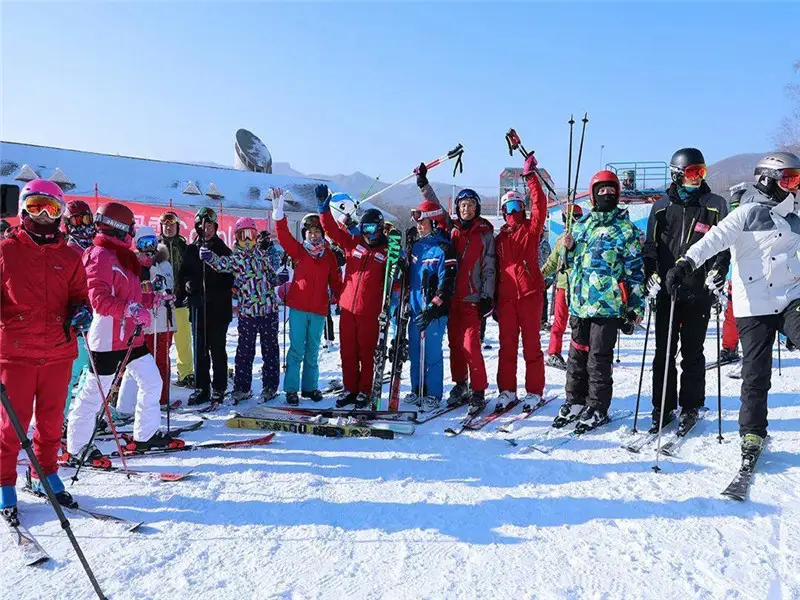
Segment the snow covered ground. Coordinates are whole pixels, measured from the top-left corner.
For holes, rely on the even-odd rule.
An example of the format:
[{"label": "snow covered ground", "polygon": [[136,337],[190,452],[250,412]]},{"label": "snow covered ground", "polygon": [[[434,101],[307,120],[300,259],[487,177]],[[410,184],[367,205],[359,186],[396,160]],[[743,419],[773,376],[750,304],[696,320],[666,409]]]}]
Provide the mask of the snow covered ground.
[{"label": "snow covered ground", "polygon": [[[771,445],[763,458],[748,503],[737,503],[719,496],[738,465],[737,417],[739,381],[724,376],[732,367],[723,367],[723,444],[716,443],[716,374],[709,371],[706,390],[713,412],[677,458],[661,460],[662,473],[653,473],[654,451],[634,455],[619,448],[629,437],[631,417],[546,454],[519,454],[491,424],[485,431],[447,438],[442,429],[458,423],[462,410],[417,427],[416,435],[394,439],[329,439],[279,433],[271,445],[260,448],[190,452],[130,461],[135,468],[174,471],[194,469],[193,477],[177,483],[159,483],[86,472],[70,490],[85,506],[148,522],[137,534],[114,525],[73,517],[74,530],[105,592],[113,599],[190,599],[421,598],[800,599],[800,352],[784,352],[782,377],[774,373],[770,405]],[[0,537],[0,580],[4,599],[91,599],[92,590],[50,507],[22,494],[21,517],[54,560],[44,567],[22,567],[6,536]],[[615,408],[634,408],[644,333],[622,340],[621,362],[615,367]],[[257,436],[259,432],[225,428],[229,408],[213,414],[201,430],[184,436],[187,441],[224,440]],[[558,408],[554,401],[512,435],[523,440],[547,428]],[[322,354],[322,381],[341,376],[338,347]],[[496,372],[497,328],[490,322],[488,337],[495,349],[485,351],[491,377]],[[648,368],[643,387],[642,427],[648,427],[651,391]],[[564,373],[547,369],[548,387],[563,392]],[[706,346],[708,359],[716,355],[713,325]],[[231,365],[235,346],[235,326],[229,333]],[[173,398],[185,398],[189,392],[173,387]],[[195,417],[183,416],[172,421],[189,423]]]}]

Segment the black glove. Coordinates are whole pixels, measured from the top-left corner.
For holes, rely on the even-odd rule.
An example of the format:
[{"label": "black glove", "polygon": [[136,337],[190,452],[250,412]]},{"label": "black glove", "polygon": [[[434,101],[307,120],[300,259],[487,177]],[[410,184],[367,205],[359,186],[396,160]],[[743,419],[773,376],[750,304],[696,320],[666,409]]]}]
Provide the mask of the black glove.
[{"label": "black glove", "polygon": [[636,325],[636,321],[637,315],[632,311],[628,311],[620,326],[620,330],[623,334],[628,335],[632,335],[635,331]]},{"label": "black glove", "polygon": [[672,268],[668,272],[666,278],[666,288],[668,293],[672,296],[676,295],[680,290],[683,285],[685,280],[692,271],[693,269],[690,263],[685,258],[680,258]]},{"label": "black glove", "polygon": [[489,315],[493,310],[494,306],[493,299],[488,297],[483,297],[479,299],[478,307],[480,316],[483,318]]},{"label": "black glove", "polygon": [[416,179],[417,185],[420,189],[424,187],[429,184],[427,177],[426,177],[428,169],[423,161],[415,171],[416,175]]},{"label": "black glove", "polygon": [[422,311],[419,315],[416,316],[414,320],[417,327],[420,332],[425,331],[430,324],[434,319],[431,313],[430,309]]},{"label": "black glove", "polygon": [[257,242],[260,249],[264,251],[268,251],[272,244],[269,232],[265,230],[258,233]]}]

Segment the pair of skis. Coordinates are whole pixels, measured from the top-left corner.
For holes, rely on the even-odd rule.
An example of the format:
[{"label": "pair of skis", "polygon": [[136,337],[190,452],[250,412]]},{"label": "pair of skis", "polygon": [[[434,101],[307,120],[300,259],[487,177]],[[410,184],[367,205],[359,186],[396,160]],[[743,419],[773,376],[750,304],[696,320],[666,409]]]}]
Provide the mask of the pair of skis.
[{"label": "pair of skis", "polygon": [[317,422],[306,417],[297,420],[272,418],[252,418],[236,416],[226,422],[226,427],[278,431],[290,433],[313,435],[325,437],[356,437],[360,438],[373,437],[385,439],[394,439],[396,432],[390,429],[379,428],[373,425],[342,424]]},{"label": "pair of skis", "polygon": [[[125,454],[125,458],[129,458],[158,455],[167,454],[185,451],[190,451],[208,449],[227,449],[243,447],[263,446],[269,444],[274,437],[275,433],[271,433],[267,436],[222,442],[209,442],[191,443],[176,447],[161,447]],[[116,451],[108,455],[111,458],[119,458],[119,453]]]},{"label": "pair of skis", "polygon": [[[685,442],[689,434],[698,424],[702,420],[706,417],[709,411],[704,406],[698,413],[697,420],[689,427],[682,430],[679,426],[679,419],[676,417],[662,427],[662,437],[661,454],[672,457],[677,456],[679,450]],[[638,435],[634,440],[621,447],[633,453],[639,453],[645,448],[656,442],[658,438],[658,432],[652,433],[648,433]]]},{"label": "pair of skis", "polygon": [[277,407],[255,406],[246,411],[240,416],[251,417],[269,416],[274,413],[314,417],[335,418],[344,417],[354,419],[359,422],[386,421],[415,421],[418,415],[417,411],[391,411],[360,409],[346,409],[328,408],[322,409],[291,407]]},{"label": "pair of skis", "polygon": [[[445,434],[452,437],[458,435],[464,431],[478,431],[482,429],[492,422],[512,411],[517,406],[522,403],[522,399],[516,398],[504,405],[500,407],[491,413],[485,415],[477,414],[467,416],[458,427],[445,429]],[[550,394],[544,396],[532,406],[529,406],[513,419],[503,426],[510,426],[519,421],[527,418],[556,398],[558,394]]]},{"label": "pair of skis", "polygon": [[[616,410],[608,413],[608,420],[589,430],[582,432],[573,428],[568,428],[566,425],[561,428],[550,427],[545,431],[530,439],[526,440],[526,445],[519,449],[519,453],[539,452],[543,454],[549,454],[554,450],[564,446],[579,438],[598,430],[607,425],[631,416],[633,412],[629,410]],[[519,440],[512,438],[505,440],[513,446],[519,446]]]}]

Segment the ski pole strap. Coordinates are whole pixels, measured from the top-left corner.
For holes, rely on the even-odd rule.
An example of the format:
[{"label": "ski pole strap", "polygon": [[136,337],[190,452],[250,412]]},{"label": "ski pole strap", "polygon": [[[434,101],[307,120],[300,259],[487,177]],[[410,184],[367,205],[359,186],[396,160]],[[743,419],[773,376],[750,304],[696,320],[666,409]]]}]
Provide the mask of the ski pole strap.
[{"label": "ski pole strap", "polygon": [[629,297],[627,287],[624,282],[620,281],[619,283],[618,281],[618,288],[620,289],[622,301],[624,305],[627,305]]}]

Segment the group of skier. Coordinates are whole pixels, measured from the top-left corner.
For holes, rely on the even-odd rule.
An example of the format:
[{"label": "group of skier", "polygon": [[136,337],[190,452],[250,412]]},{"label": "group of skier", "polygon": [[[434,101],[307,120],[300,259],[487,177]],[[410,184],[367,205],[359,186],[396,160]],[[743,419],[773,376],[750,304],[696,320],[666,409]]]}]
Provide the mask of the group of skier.
[{"label": "group of skier", "polygon": [[[65,413],[67,462],[111,466],[92,441],[108,392],[122,385],[115,411],[133,414],[133,433],[124,440],[127,453],[184,444],[160,429],[160,404],[167,403],[170,378],[169,348],[175,335],[179,384],[195,387],[188,404],[223,401],[228,383],[226,336],[231,321],[234,289],[239,310],[233,401],[250,397],[256,337],[261,337],[263,402],[276,397],[279,385],[279,296],[289,309],[290,342],[283,385],[287,404],[321,400],[318,361],[320,342],[333,302],[340,306],[340,345],[344,388],[337,404],[364,407],[375,400],[377,352],[390,294],[407,289],[408,323],[411,393],[404,399],[426,411],[437,410],[444,399],[443,344],[447,332],[453,385],[446,400],[448,407],[468,403],[470,416],[485,410],[489,383],[481,348],[482,322],[491,315],[499,324],[498,408],[517,403],[517,355],[521,336],[525,373],[525,405],[539,404],[545,388],[545,361],[540,338],[547,277],[556,276],[555,308],[547,364],[566,369],[566,399],[552,426],[574,424],[579,433],[606,424],[613,395],[612,358],[619,331],[630,335],[649,309],[655,317],[656,354],[653,364],[653,431],[677,417],[684,432],[693,426],[705,401],[704,342],[712,308],[725,312],[729,287],[743,352],[741,430],[743,456],[757,456],[766,438],[772,343],[777,331],[800,342],[800,158],[784,151],[770,154],[757,164],[755,185],[743,189],[736,209],[707,187],[705,159],[697,148],[676,151],[670,163],[673,184],[652,207],[646,233],[638,230],[621,204],[622,190],[615,172],[601,170],[590,179],[588,214],[572,203],[563,211],[566,230],[548,256],[539,256],[548,208],[533,154],[527,155],[523,170],[529,200],[512,190],[501,197],[502,226],[495,237],[493,225],[481,215],[481,198],[473,189],[460,190],[451,219],[429,183],[424,162],[414,171],[423,201],[411,212],[416,231],[394,270],[396,237],[380,211],[369,208],[349,231],[331,215],[331,192],[323,183],[315,189],[318,213],[304,217],[300,240],[289,233],[283,190],[274,189],[271,197],[277,238],[294,267],[291,282],[281,287],[272,239],[247,217],[237,220],[233,252],[219,237],[216,211],[203,207],[195,216],[196,239],[190,244],[180,235],[178,215],[169,210],[162,215],[160,237],[149,226],[136,229],[133,211],[116,201],[101,205],[94,216],[84,202],[65,203],[61,188],[49,180],[31,180],[20,193],[20,226],[9,229],[0,243],[0,376],[24,427],[36,416],[33,447],[53,489],[64,504],[72,501],[56,472]],[[0,424],[0,506],[6,516],[16,514],[16,457],[21,445],[4,410]],[[568,319],[572,338],[565,366],[560,352]],[[331,243],[344,253],[344,279]],[[679,340],[682,357],[680,386],[675,363]]]}]

